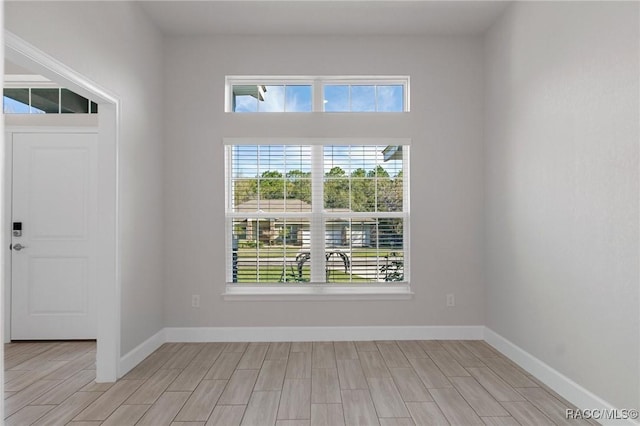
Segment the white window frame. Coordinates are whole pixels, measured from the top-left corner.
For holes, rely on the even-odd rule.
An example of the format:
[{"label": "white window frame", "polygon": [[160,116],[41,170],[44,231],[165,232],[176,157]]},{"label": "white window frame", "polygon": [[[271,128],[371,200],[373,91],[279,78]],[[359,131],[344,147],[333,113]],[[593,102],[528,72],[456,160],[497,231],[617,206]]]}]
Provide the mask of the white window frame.
[{"label": "white window frame", "polygon": [[[233,93],[232,86],[237,85],[310,85],[312,89],[312,113],[345,114],[398,114],[410,112],[410,76],[355,76],[350,76],[225,76],[225,88],[224,111],[228,113],[233,113]],[[325,112],[324,107],[324,89],[325,85],[371,85],[375,86],[394,85],[403,85],[404,96],[403,103],[403,112],[380,112],[376,111],[366,112],[353,112],[349,111],[339,112]],[[242,115],[263,114],[263,112],[243,112]],[[305,114],[305,112],[294,112],[298,114]],[[273,112],[269,114],[278,114],[278,112]]]},{"label": "white window frame", "polygon": [[[226,249],[225,270],[226,290],[223,296],[225,300],[335,300],[340,299],[375,300],[405,300],[413,297],[410,285],[410,203],[409,188],[410,184],[409,155],[411,139],[405,138],[265,138],[223,138],[225,153],[225,235]],[[404,281],[391,284],[383,283],[324,283],[325,247],[324,220],[329,217],[358,218],[362,217],[362,212],[348,213],[324,213],[323,181],[324,173],[322,161],[315,161],[315,158],[323,158],[323,147],[330,145],[378,145],[382,146],[399,145],[406,147],[407,155],[403,155],[403,174],[409,178],[403,180],[403,212],[366,212],[368,216],[385,218],[394,217],[403,218]],[[293,212],[289,213],[266,214],[262,213],[250,214],[233,211],[232,196],[232,147],[238,145],[292,145],[311,146],[312,158],[312,211],[308,213]],[[232,283],[233,241],[233,220],[239,218],[265,218],[277,217],[309,218],[310,224],[311,248],[311,282],[300,285],[288,283]]]}]

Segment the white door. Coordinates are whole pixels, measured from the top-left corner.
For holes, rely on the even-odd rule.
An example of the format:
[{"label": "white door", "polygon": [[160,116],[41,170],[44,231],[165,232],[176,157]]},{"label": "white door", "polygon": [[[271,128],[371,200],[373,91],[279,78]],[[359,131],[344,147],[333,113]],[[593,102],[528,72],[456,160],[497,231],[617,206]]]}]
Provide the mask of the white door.
[{"label": "white door", "polygon": [[[12,275],[11,336],[12,340],[37,339],[96,339],[96,254],[97,240],[97,134],[13,133],[12,230],[11,271]],[[15,230],[20,227],[22,234],[17,237]]]}]

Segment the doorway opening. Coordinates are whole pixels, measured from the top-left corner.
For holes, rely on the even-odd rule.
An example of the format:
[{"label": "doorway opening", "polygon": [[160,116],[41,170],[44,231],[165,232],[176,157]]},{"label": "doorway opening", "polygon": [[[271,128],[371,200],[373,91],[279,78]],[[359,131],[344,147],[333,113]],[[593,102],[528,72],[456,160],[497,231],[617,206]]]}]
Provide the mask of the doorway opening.
[{"label": "doorway opening", "polygon": [[[96,103],[99,108],[97,142],[97,170],[96,177],[98,192],[101,194],[96,215],[97,227],[96,260],[96,299],[100,301],[96,307],[97,326],[96,331],[96,382],[113,382],[119,377],[120,345],[120,296],[118,238],[118,166],[119,98],[86,77],[28,43],[9,31],[5,31],[4,38],[6,59],[34,73],[42,76]],[[5,184],[3,199],[5,206],[2,212],[4,216],[2,224],[7,232],[2,233],[3,240],[1,247],[4,264],[9,266],[11,257],[9,249],[10,219],[7,201],[11,199],[7,193],[8,188]],[[7,295],[10,282],[4,274],[3,281],[5,300],[5,340],[9,335],[10,327],[7,315],[8,300]],[[2,151],[2,177],[7,178],[7,157],[4,145]]]}]

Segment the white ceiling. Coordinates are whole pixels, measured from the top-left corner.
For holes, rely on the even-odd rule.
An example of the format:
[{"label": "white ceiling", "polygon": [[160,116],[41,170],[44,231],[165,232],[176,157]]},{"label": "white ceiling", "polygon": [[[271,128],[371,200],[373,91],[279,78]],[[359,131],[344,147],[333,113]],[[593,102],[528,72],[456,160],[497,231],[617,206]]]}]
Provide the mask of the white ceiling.
[{"label": "white ceiling", "polygon": [[272,0],[250,1],[165,1],[139,1],[142,8],[164,33],[175,35],[427,35],[468,35],[481,34],[492,24],[508,5],[506,1],[436,1],[402,0],[384,1],[372,0],[276,1]]}]

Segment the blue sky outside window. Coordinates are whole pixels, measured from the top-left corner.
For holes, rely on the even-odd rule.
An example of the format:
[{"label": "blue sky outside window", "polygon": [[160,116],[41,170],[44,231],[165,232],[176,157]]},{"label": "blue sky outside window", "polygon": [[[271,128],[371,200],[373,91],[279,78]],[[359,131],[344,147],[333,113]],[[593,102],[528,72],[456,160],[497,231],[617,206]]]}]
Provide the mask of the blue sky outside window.
[{"label": "blue sky outside window", "polygon": [[350,112],[350,107],[349,92],[350,86],[346,85],[326,85],[324,88],[324,110],[327,112]]},{"label": "blue sky outside window", "polygon": [[351,85],[351,112],[376,112],[376,99],[375,86]]},{"label": "blue sky outside window", "polygon": [[240,113],[287,112],[357,112],[361,113],[382,112],[408,112],[408,77],[380,78],[346,78],[345,80],[329,77],[292,77],[290,81],[286,77],[281,80],[274,78],[266,78],[262,84],[260,77],[235,80],[227,76],[230,90],[228,111]]},{"label": "blue sky outside window", "polygon": [[404,112],[404,86],[399,84],[395,85],[356,85],[336,84],[336,85],[324,85],[324,112]]},{"label": "blue sky outside window", "polygon": [[312,88],[308,85],[293,85],[291,86],[286,86],[285,107],[286,112],[312,112]]},{"label": "blue sky outside window", "polygon": [[234,111],[239,113],[254,112],[312,112],[312,89],[310,85],[264,85],[263,99],[261,100],[252,95],[236,95]]},{"label": "blue sky outside window", "polygon": [[253,112],[257,112],[258,104],[258,99],[248,95],[243,95],[239,96],[235,96],[235,101],[234,112],[240,113]]},{"label": "blue sky outside window", "polygon": [[402,112],[404,104],[404,91],[402,85],[376,85],[377,111],[382,112]]},{"label": "blue sky outside window", "polygon": [[289,145],[238,145],[233,147],[233,178],[255,178],[265,172],[276,171],[285,174],[292,171],[301,171],[307,173],[311,171],[311,149],[309,146]]},{"label": "blue sky outside window", "polygon": [[30,114],[30,109],[29,105],[18,101],[8,97],[4,95],[3,100],[3,110],[5,114]]},{"label": "blue sky outside window", "polygon": [[277,86],[266,86],[266,89],[264,97],[264,101],[258,103],[258,112],[284,112],[285,96],[285,86]]},{"label": "blue sky outside window", "polygon": [[[292,171],[311,172],[311,147],[304,145],[236,145],[232,147],[233,178],[257,178],[266,172],[279,172],[284,176]],[[325,174],[337,167],[349,175],[358,169],[368,171],[372,171],[379,167],[384,170],[392,177],[398,176],[402,170],[402,160],[385,161],[382,152],[386,146],[368,145],[326,145],[323,150],[323,170]]]}]

